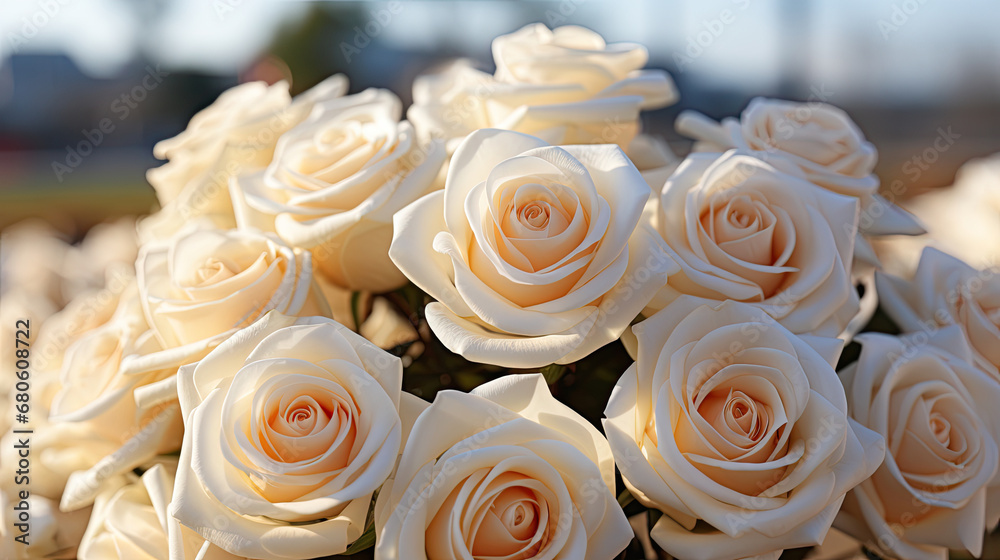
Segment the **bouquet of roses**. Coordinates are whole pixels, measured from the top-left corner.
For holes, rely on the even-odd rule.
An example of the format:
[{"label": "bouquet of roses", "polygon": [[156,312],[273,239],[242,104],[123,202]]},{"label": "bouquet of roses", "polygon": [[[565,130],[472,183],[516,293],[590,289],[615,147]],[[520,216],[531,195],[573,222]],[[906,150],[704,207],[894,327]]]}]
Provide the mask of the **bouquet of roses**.
[{"label": "bouquet of roses", "polygon": [[[0,454],[3,557],[162,559],[305,559],[357,554],[378,559],[570,559],[657,558],[656,547],[679,560],[778,558],[785,549],[818,546],[835,526],[876,554],[905,559],[944,559],[949,548],[980,554],[985,533],[1000,521],[997,437],[1000,433],[1000,280],[942,251],[926,247],[913,270],[888,274],[879,259],[883,236],[923,234],[917,219],[877,193],[876,149],[843,111],[824,102],[755,99],[741,115],[717,122],[699,113],[681,112],[675,128],[697,142],[683,161],[640,127],[640,112],[677,101],[667,73],[645,69],[647,51],[636,44],[609,44],[586,28],[533,25],[494,40],[492,75],[461,61],[417,79],[405,121],[398,96],[380,88],[347,95],[347,80],[338,74],[292,99],[286,83],[237,85],[192,118],[186,130],[154,148],[166,163],[148,173],[162,208],[137,222],[136,245],[110,246],[131,224],[94,232],[78,248],[45,241],[71,269],[41,271],[4,295],[32,347],[4,347],[6,405]],[[34,261],[44,235],[31,234]],[[30,532],[17,523],[30,507]]]}]

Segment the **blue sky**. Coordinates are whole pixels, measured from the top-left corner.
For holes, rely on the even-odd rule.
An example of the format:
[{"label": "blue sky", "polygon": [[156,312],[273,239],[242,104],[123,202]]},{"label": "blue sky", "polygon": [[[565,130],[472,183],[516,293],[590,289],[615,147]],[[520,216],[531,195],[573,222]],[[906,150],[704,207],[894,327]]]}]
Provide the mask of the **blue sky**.
[{"label": "blue sky", "polygon": [[[810,80],[833,82],[849,95],[908,97],[944,97],[960,95],[972,74],[996,88],[1000,78],[1000,3],[988,0],[791,0],[637,1],[563,0],[537,3],[550,12],[553,22],[574,23],[594,28],[611,41],[632,41],[644,44],[658,57],[671,59],[699,40],[705,45],[685,68],[693,77],[710,82],[737,82],[750,88],[772,83],[795,61]],[[275,0],[28,0],[0,2],[0,52],[66,52],[88,73],[108,76],[141,53],[166,66],[232,74],[251,62],[268,44],[279,27],[303,17],[309,7],[303,2]],[[429,50],[444,45],[480,58],[488,54],[489,38],[527,23],[522,12],[501,1],[409,1],[378,39],[393,47]],[[365,2],[366,9],[378,10],[384,3]]]}]

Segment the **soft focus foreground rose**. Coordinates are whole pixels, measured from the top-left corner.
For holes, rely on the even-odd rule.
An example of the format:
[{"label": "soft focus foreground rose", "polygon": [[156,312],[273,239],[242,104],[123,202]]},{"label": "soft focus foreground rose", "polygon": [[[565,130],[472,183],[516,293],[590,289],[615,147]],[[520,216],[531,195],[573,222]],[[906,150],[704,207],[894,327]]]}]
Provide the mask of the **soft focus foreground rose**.
[{"label": "soft focus foreground rose", "polygon": [[161,350],[160,345],[146,323],[136,291],[132,288],[121,300],[115,314],[105,323],[86,332],[67,349],[61,367],[58,392],[54,397],[50,412],[50,420],[70,422],[90,421],[95,430],[110,437],[120,437],[136,420],[137,411],[133,392],[137,387],[158,381],[175,373],[177,367],[151,370],[146,363],[136,366],[136,359]]},{"label": "soft focus foreground rose", "polygon": [[542,24],[534,24],[493,40],[493,53],[497,68],[495,75],[484,73],[464,63],[453,64],[441,72],[420,77],[414,84],[414,103],[407,114],[421,136],[448,140],[449,153],[454,151],[465,136],[480,128],[508,129],[538,136],[553,144],[573,144],[614,143],[626,150],[639,131],[639,110],[660,108],[676,101],[677,94],[668,75],[660,70],[641,70],[648,58],[647,50],[640,45],[624,43],[607,45],[597,33],[578,26],[566,26],[550,30]]},{"label": "soft focus foreground rose", "polygon": [[[91,504],[96,496],[114,477],[130,471],[156,454],[175,451],[181,446],[181,423],[172,382],[178,365],[169,352],[165,352],[144,319],[137,291],[129,288],[122,296],[115,314],[105,323],[85,333],[66,350],[59,377],[58,390],[53,396],[49,412],[50,430],[88,431],[90,438],[99,439],[111,447],[111,451],[92,464],[78,464],[68,480],[60,502],[62,510],[74,510]],[[170,387],[165,398],[144,400],[139,393],[164,384]]]},{"label": "soft focus foreground rose", "polygon": [[554,362],[569,364],[617,338],[677,266],[659,248],[652,228],[637,225],[650,189],[617,145],[551,147],[539,139],[513,132],[488,129],[473,133],[454,155],[444,191],[433,192],[396,214],[390,256],[402,272],[439,302],[426,305],[428,325],[448,348],[470,360],[510,367],[535,367]]},{"label": "soft focus foreground rose", "polygon": [[851,255],[857,228],[857,200],[815,186],[800,176],[795,168],[779,168],[750,155],[733,150],[724,154],[700,153],[690,155],[663,186],[657,225],[672,257],[681,267],[681,272],[672,276],[649,305],[647,316],[684,294],[716,300],[732,299],[759,307],[793,332],[837,337],[859,310],[858,297],[851,282]]},{"label": "soft focus foreground rose", "polygon": [[56,502],[32,493],[27,500],[30,516],[30,528],[27,546],[13,539],[21,534],[14,524],[20,522],[14,507],[20,505],[20,500],[15,487],[4,492],[0,492],[0,556],[6,560],[15,560],[45,558],[50,559],[77,559],[77,547],[86,528],[90,510],[80,510],[68,513],[60,511]]},{"label": "soft focus foreground rose", "polygon": [[[749,104],[739,119],[728,117],[717,123],[695,112],[687,111],[679,115],[676,126],[679,131],[700,141],[698,149],[710,151],[724,151],[732,148],[757,152],[762,159],[782,158],[801,168],[807,180],[837,193],[858,198],[861,206],[860,230],[864,235],[919,234],[924,232],[918,222],[909,214],[877,194],[879,179],[873,172],[877,159],[877,151],[847,114],[839,108],[820,102],[795,102],[755,97]],[[855,249],[857,257],[872,265],[879,265],[874,251],[863,237],[857,244]]]},{"label": "soft focus foreground rose", "polygon": [[387,254],[392,235],[392,217],[395,212],[428,192],[445,156],[443,147],[436,141],[420,146],[410,123],[399,121],[402,112],[400,100],[388,90],[371,89],[358,94],[317,104],[308,118],[285,133],[278,142],[273,159],[265,170],[239,178],[232,185],[238,224],[275,232],[290,245],[311,250],[317,267],[335,283],[351,290],[387,291],[405,284],[405,278],[390,261]]},{"label": "soft focus foreground rose", "polygon": [[859,360],[841,372],[854,420],[880,433],[886,440],[887,452],[883,466],[850,494],[837,521],[838,528],[892,556],[909,560],[946,560],[949,548],[964,549],[979,557],[985,529],[995,527],[1000,516],[995,479],[998,464],[997,435],[1000,431],[1000,417],[996,406],[1000,398],[1000,386],[989,375],[971,364],[972,354],[959,329],[953,326],[928,336],[922,333],[900,337],[871,333],[858,337],[863,346]]},{"label": "soft focus foreground rose", "polygon": [[198,363],[180,369],[178,390],[186,428],[171,512],[178,521],[230,553],[257,558],[311,558],[344,552],[364,531],[372,495],[390,473],[400,449],[401,425],[398,413],[402,368],[400,361],[334,321],[322,317],[294,318],[272,312],[250,327],[238,332]]},{"label": "soft focus foreground rose", "polygon": [[614,496],[614,463],[606,440],[585,419],[552,397],[541,375],[510,375],[477,387],[471,394],[443,390],[413,424],[393,479],[389,480],[379,494],[375,517],[378,538],[376,559],[424,560],[509,558],[522,560],[559,558],[587,560],[610,560],[623,550],[632,538],[632,531]]},{"label": "soft focus foreground rose", "polygon": [[282,81],[269,86],[262,82],[245,83],[226,91],[211,105],[194,115],[186,129],[175,137],[159,142],[154,148],[154,156],[170,161],[147,172],[147,179],[154,188],[163,209],[143,224],[146,238],[162,238],[176,232],[189,219],[196,216],[210,216],[219,221],[220,227],[233,227],[233,210],[228,188],[229,178],[261,169],[270,162],[277,140],[283,133],[306,117],[316,103],[342,96],[347,90],[347,79],[342,75],[334,75],[293,100],[289,95],[287,83]]},{"label": "soft focus foreground rose", "polygon": [[[842,344],[838,339],[794,335],[756,308],[733,301],[719,303],[684,297],[633,328],[638,340],[637,362],[620,379],[608,404],[604,426],[622,476],[633,495],[643,503],[666,512],[652,530],[652,538],[674,557],[707,559],[778,558],[782,549],[821,544],[848,490],[875,471],[885,452],[880,436],[848,420],[844,391],[833,368]],[[694,527],[700,519],[711,528]]]},{"label": "soft focus foreground rose", "polygon": [[[65,512],[88,506],[103,486],[157,452],[174,451],[180,446],[179,416],[160,406],[139,406],[132,394],[136,388],[171,377],[176,367],[145,358],[144,353],[159,351],[159,346],[145,324],[133,279],[119,296],[110,290],[77,300],[49,321],[32,329],[39,342],[32,348],[30,388],[30,426],[34,431],[32,438],[31,492],[58,501]],[[0,450],[0,464],[13,482],[13,469],[17,468],[17,449],[13,447],[20,435],[11,433],[4,437],[12,448]]]},{"label": "soft focus foreground rose", "polygon": [[993,375],[1000,383],[1000,279],[996,271],[976,269],[956,258],[928,246],[923,252],[915,275],[908,280],[886,274],[877,273],[876,280],[882,306],[897,325],[905,332],[935,331],[949,325],[958,325],[974,351],[976,364]]},{"label": "soft focus foreground rose", "polygon": [[[82,560],[168,560],[170,546],[183,547],[183,554],[179,557],[188,560],[235,560],[239,559],[206,542],[195,533],[177,524],[168,514],[177,461],[156,464],[147,469],[139,478],[135,477],[123,486],[106,490],[97,498],[87,529],[80,543],[78,558]],[[204,549],[203,556],[197,556]]]},{"label": "soft focus foreground rose", "polygon": [[271,310],[301,316],[329,314],[326,303],[313,281],[312,259],[310,254],[287,246],[274,236],[252,231],[195,230],[166,241],[145,246],[136,264],[140,294],[146,317],[162,346],[186,357],[179,363],[191,363],[238,329],[247,326]]}]

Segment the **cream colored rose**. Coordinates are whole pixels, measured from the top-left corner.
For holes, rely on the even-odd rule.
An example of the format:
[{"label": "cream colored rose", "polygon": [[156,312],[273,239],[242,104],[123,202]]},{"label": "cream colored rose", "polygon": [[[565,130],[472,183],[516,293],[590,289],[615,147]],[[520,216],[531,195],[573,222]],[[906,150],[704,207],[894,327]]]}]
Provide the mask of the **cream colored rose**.
[{"label": "cream colored rose", "polygon": [[923,252],[915,275],[909,280],[877,272],[876,281],[882,307],[904,332],[929,332],[950,325],[958,325],[974,351],[976,364],[993,375],[1000,383],[1000,279],[996,271],[975,269],[959,259],[928,246]]},{"label": "cream colored rose", "polygon": [[971,364],[972,354],[959,329],[953,326],[928,336],[922,333],[900,337],[871,333],[857,337],[863,347],[859,360],[841,373],[853,419],[884,436],[887,449],[884,465],[849,495],[837,520],[837,527],[893,557],[911,560],[947,560],[949,548],[966,550],[978,557],[982,549],[984,529],[992,529],[1000,518],[1000,503],[987,497],[996,493],[995,478],[998,462],[997,436],[1000,420],[996,405],[1000,398],[1000,385],[988,375]]},{"label": "cream colored rose", "polygon": [[[184,560],[235,560],[239,558],[213,546],[195,533],[181,526],[169,527],[174,520],[168,514],[176,468],[176,461],[170,463],[157,463],[146,470],[142,474],[120,487],[106,490],[97,499],[86,530],[80,543],[78,558],[82,560],[167,560],[170,556],[170,548],[181,549],[178,557]],[[176,540],[171,544],[170,533],[176,533]],[[202,556],[197,555],[205,548]]]},{"label": "cream colored rose", "polygon": [[[684,296],[633,328],[638,341],[637,361],[618,381],[605,411],[604,425],[615,459],[628,488],[639,501],[666,513],[652,529],[652,538],[673,557],[702,559],[777,558],[783,549],[821,544],[847,492],[874,472],[884,457],[884,444],[878,434],[849,420],[844,391],[833,368],[843,342],[818,336],[796,336],[755,307],[734,301],[712,302]],[[699,520],[708,526],[694,529]]]},{"label": "cream colored rose", "polygon": [[401,424],[398,412],[402,371],[401,361],[330,319],[320,317],[296,318],[273,312],[231,337],[202,360],[180,369],[178,389],[186,429],[171,510],[172,517],[230,553],[261,559],[298,559],[340,554],[363,533],[372,496],[391,472],[400,448]]},{"label": "cream colored rose", "polygon": [[[858,198],[861,204],[860,231],[866,235],[916,235],[924,232],[913,216],[877,194],[879,179],[873,172],[877,159],[877,151],[847,114],[837,107],[821,102],[796,102],[755,97],[749,104],[739,119],[728,117],[717,123],[693,111],[681,112],[676,123],[677,130],[702,142],[699,148],[722,152],[732,148],[758,152],[761,159],[783,158],[801,168],[807,180],[837,193]],[[856,256],[873,265],[879,265],[874,251],[863,237],[856,246]]]},{"label": "cream colored rose", "polygon": [[446,347],[472,361],[522,368],[575,361],[618,338],[676,266],[659,248],[652,228],[637,225],[650,190],[617,145],[553,147],[536,138],[513,132],[488,129],[472,133],[453,157],[445,189],[428,195],[396,214],[390,257],[415,284],[439,301],[426,306],[427,323]]},{"label": "cream colored rose", "polygon": [[146,323],[136,291],[132,289],[128,296],[124,297],[114,315],[106,323],[86,332],[67,348],[61,367],[58,390],[51,405],[49,420],[55,421],[80,422],[102,419],[98,424],[92,424],[96,430],[111,437],[117,437],[133,423],[137,412],[133,392],[136,387],[157,381],[174,373],[176,369],[152,370],[132,367],[132,359],[161,350],[154,334]]},{"label": "cream colored rose", "polygon": [[857,228],[857,199],[836,194],[808,182],[792,166],[781,169],[748,154],[732,150],[724,154],[700,153],[690,155],[666,182],[660,200],[658,227],[671,256],[683,269],[672,277],[649,305],[647,316],[684,294],[715,300],[729,299],[749,303],[767,312],[792,332],[837,337],[859,311],[858,298],[851,281],[852,251]]},{"label": "cream colored rose", "polygon": [[375,509],[376,560],[425,560],[509,558],[525,560],[559,558],[587,560],[611,560],[630,543],[633,532],[615,498],[614,462],[606,439],[582,417],[552,397],[541,374],[506,376],[477,387],[471,394],[443,390],[413,424],[393,478],[381,489]]},{"label": "cream colored rose", "polygon": [[[179,450],[181,439],[181,423],[173,384],[178,365],[169,351],[164,351],[144,318],[137,293],[132,292],[122,300],[111,320],[83,335],[67,349],[59,378],[58,390],[53,397],[48,418],[52,430],[86,430],[109,445],[111,450],[91,464],[77,466],[69,477],[61,498],[60,507],[68,511],[90,505],[98,493],[113,479],[150,460],[154,455]],[[166,398],[151,400],[141,398],[140,393],[163,385],[170,387]]]},{"label": "cream colored rose", "polygon": [[120,307],[123,299],[137,301],[137,289],[133,267],[114,267],[108,271],[105,286],[100,289],[79,295],[71,300],[66,306],[43,322],[36,324],[37,332],[31,353],[33,357],[33,366],[38,370],[50,370],[58,372],[61,368],[67,349],[83,335],[108,322]]},{"label": "cream colored rose", "polygon": [[140,295],[146,318],[162,347],[181,355],[178,365],[196,360],[238,329],[246,327],[272,309],[291,316],[325,315],[329,313],[326,303],[313,281],[313,268],[311,254],[287,246],[272,234],[240,230],[196,230],[165,241],[144,246],[136,264]]},{"label": "cream colored rose", "polygon": [[318,104],[308,118],[284,134],[278,142],[273,159],[265,170],[238,178],[231,185],[239,224],[274,231],[290,245],[311,250],[317,267],[336,284],[352,290],[388,291],[399,287],[407,281],[388,258],[388,250],[392,235],[392,215],[429,191],[446,154],[438,141],[423,145],[417,142],[412,126],[399,120],[402,112],[400,100],[388,90],[370,89],[358,94]]},{"label": "cream colored rose", "polygon": [[497,68],[495,75],[484,73],[463,62],[451,65],[439,73],[422,76],[414,82],[414,103],[407,115],[422,136],[445,139],[451,153],[465,136],[480,128],[500,128],[534,135],[554,144],[617,144],[626,150],[639,131],[639,110],[660,108],[676,101],[677,95],[672,81],[664,71],[642,69],[648,58],[647,50],[640,45],[625,43],[607,45],[600,35],[583,27],[565,26],[551,30],[542,24],[534,24],[493,40],[493,53]]},{"label": "cream colored rose", "polygon": [[165,164],[148,172],[147,179],[154,188],[163,210],[154,224],[145,225],[150,234],[168,236],[184,225],[187,220],[197,216],[208,216],[220,222],[220,227],[231,227],[235,224],[228,186],[230,178],[263,168],[270,162],[278,138],[290,128],[305,118],[316,103],[342,96],[347,91],[347,79],[336,74],[294,99],[290,97],[287,83],[282,81],[269,86],[262,82],[245,83],[224,92],[215,102],[192,117],[188,127],[175,137],[159,142],[154,148],[155,157],[170,160]]},{"label": "cream colored rose", "polygon": [[[133,396],[137,388],[172,376],[176,366],[158,359],[164,357],[145,323],[133,279],[117,296],[113,290],[76,301],[68,308],[38,328],[38,344],[34,344],[30,384],[30,424],[25,426],[33,429],[31,491],[59,502],[65,511],[80,509],[92,503],[94,495],[123,472],[127,472],[159,451],[172,451],[180,447],[179,415],[164,406],[141,406]],[[12,432],[4,437],[11,449],[2,449],[0,463],[11,481],[18,462],[14,444],[21,435]],[[114,307],[114,313],[107,313],[106,307]]]}]

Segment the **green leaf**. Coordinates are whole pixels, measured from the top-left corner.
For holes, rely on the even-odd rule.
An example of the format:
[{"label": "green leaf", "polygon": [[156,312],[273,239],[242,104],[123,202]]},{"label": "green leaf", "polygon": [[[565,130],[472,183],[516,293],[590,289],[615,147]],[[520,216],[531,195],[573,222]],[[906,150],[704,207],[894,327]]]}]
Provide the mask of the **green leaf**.
[{"label": "green leaf", "polygon": [[341,555],[349,555],[358,553],[372,547],[376,543],[375,528],[373,524],[365,530],[365,532]]},{"label": "green leaf", "polygon": [[352,317],[354,322],[354,330],[359,332],[362,321],[361,318],[361,309],[360,309],[362,297],[362,292],[358,291],[352,291],[350,301]]},{"label": "green leaf", "polygon": [[376,491],[372,496],[367,515],[366,517],[365,530],[361,536],[343,552],[340,556],[352,555],[368,549],[375,545],[376,540],[374,518],[374,510],[379,491]]},{"label": "green leaf", "polygon": [[560,379],[567,369],[565,365],[550,364],[541,369],[541,373],[549,385],[550,385],[556,382]]}]

